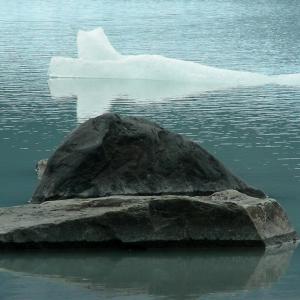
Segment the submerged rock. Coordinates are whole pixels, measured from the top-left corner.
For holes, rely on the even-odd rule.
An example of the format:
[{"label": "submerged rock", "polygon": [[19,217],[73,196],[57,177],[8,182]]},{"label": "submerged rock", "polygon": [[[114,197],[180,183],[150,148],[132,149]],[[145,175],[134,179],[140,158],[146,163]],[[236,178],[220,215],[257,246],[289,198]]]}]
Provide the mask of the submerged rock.
[{"label": "submerged rock", "polygon": [[40,204],[29,204],[21,206],[0,209],[1,220],[0,229],[0,247],[8,247],[43,246],[47,247],[58,246],[84,246],[95,245],[99,246],[114,245],[151,247],[170,246],[226,245],[231,246],[253,246],[268,247],[288,242],[295,242],[297,238],[296,233],[289,223],[288,219],[281,207],[276,201],[269,198],[262,199],[251,197],[233,190],[227,190],[207,196],[183,196],[179,195],[145,196],[114,196],[90,199],[75,199],[51,201]]},{"label": "submerged rock", "polygon": [[251,187],[235,176],[227,169],[213,156],[196,143],[178,134],[172,133],[152,122],[140,118],[130,117],[121,117],[116,114],[105,114],[98,117],[88,120],[76,129],[55,152],[48,162],[40,183],[31,199],[34,204],[50,200],[66,199],[75,197],[82,198],[101,197],[111,195],[160,195],[164,194],[203,195],[209,195],[216,192],[228,189],[234,189],[251,196],[264,197],[264,193]]}]

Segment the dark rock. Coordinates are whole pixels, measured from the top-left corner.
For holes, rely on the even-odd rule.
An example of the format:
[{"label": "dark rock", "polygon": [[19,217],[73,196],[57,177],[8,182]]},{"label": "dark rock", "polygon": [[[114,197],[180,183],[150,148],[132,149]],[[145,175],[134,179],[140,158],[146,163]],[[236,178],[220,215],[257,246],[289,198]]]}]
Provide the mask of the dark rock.
[{"label": "dark rock", "polygon": [[233,190],[228,190],[207,196],[183,196],[179,195],[149,196],[114,196],[91,199],[75,199],[50,201],[39,204],[30,204],[22,206],[5,208],[0,209],[1,220],[0,229],[0,247],[64,247],[109,246],[150,247],[175,246],[208,246],[212,245],[269,247],[286,243],[294,243],[297,239],[296,233],[289,223],[286,215],[278,203],[274,200],[268,198],[262,199],[251,197]]},{"label": "dark rock", "polygon": [[43,176],[32,198],[33,204],[49,200],[65,199],[77,197],[81,198],[100,197],[111,195],[151,195],[174,194],[197,195],[208,195],[218,191],[229,189],[234,189],[251,196],[264,197],[264,193],[249,186],[230,172],[214,157],[196,143],[178,134],[172,133],[152,122],[140,118],[128,117],[121,117],[115,114],[105,114],[98,117],[88,120],[76,129],[55,152],[48,162]]}]

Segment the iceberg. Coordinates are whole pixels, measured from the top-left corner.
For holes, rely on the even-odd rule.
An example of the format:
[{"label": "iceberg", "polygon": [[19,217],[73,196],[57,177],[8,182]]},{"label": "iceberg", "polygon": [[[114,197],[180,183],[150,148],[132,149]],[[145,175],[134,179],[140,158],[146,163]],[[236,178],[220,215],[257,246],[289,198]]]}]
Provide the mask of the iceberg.
[{"label": "iceberg", "polygon": [[189,61],[180,60],[157,55],[122,55],[112,46],[102,27],[91,31],[79,31],[77,37],[78,58],[60,57],[52,57],[49,68],[49,76],[61,78],[86,78],[140,80],[153,80],[177,82],[187,82],[197,84],[199,89],[214,90],[225,89],[239,87],[244,87],[257,86],[269,84],[300,85],[300,78],[299,74],[295,74],[271,76],[261,74],[253,72],[237,71],[217,68]]}]

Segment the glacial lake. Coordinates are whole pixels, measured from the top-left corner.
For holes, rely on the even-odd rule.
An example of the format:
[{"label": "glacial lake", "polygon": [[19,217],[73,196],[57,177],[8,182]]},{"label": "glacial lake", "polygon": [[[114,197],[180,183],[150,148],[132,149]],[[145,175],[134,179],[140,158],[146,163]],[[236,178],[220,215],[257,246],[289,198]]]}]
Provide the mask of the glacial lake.
[{"label": "glacial lake", "polygon": [[[37,160],[48,157],[72,129],[89,117],[108,112],[147,117],[176,132],[184,134],[198,142],[224,162],[233,172],[279,201],[288,214],[296,230],[300,233],[300,85],[270,85],[222,90],[212,88],[198,92],[172,82],[92,79],[49,80],[47,73],[51,56],[77,57],[76,34],[79,29],[92,29],[102,26],[115,47],[123,54],[158,54],[226,69],[257,72],[270,75],[300,73],[299,45],[300,37],[300,4],[298,0],[159,0],[140,1],[136,0],[100,1],[87,0],[45,1],[0,0],[0,206],[22,205],[29,200],[37,182],[34,170]],[[163,249],[154,251],[25,251],[0,253],[0,300],[93,299],[199,299],[203,300],[230,299],[256,299],[295,300],[300,298],[300,250],[267,254],[257,250],[226,249],[174,250]]]}]

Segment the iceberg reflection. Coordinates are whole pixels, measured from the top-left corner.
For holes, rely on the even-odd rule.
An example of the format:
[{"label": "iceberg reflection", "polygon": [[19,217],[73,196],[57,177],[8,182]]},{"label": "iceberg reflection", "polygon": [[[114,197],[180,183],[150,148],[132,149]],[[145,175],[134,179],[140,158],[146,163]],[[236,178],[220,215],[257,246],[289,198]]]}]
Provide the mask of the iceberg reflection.
[{"label": "iceberg reflection", "polygon": [[[232,83],[229,84],[221,81],[211,84],[202,85],[195,82],[180,82],[156,80],[136,79],[109,79],[87,78],[51,78],[48,82],[50,93],[53,98],[77,97],[77,117],[80,122],[103,113],[109,111],[111,102],[115,100],[122,101],[122,100],[131,101],[138,105],[142,105],[146,103],[166,101],[167,100],[181,99],[188,97],[198,96],[206,92],[228,90],[240,87]],[[294,75],[274,76],[274,81],[278,80],[284,82],[286,86],[291,85],[296,87],[299,80],[299,75]]]},{"label": "iceberg reflection", "polygon": [[180,82],[176,83],[170,81],[113,79],[82,79],[63,78],[58,79],[49,79],[48,84],[52,98],[77,97],[77,117],[79,121],[83,121],[87,119],[101,114],[109,110],[111,102],[116,99],[121,100],[121,99],[133,101],[137,104],[142,104],[146,102],[157,102],[166,100],[175,99],[191,96],[204,92],[221,89],[221,86],[207,87],[201,87],[196,84]]}]

